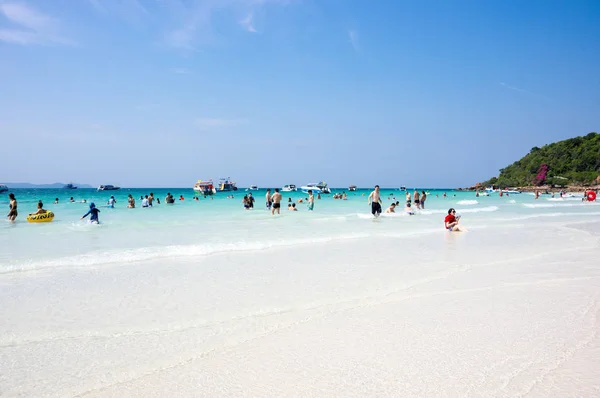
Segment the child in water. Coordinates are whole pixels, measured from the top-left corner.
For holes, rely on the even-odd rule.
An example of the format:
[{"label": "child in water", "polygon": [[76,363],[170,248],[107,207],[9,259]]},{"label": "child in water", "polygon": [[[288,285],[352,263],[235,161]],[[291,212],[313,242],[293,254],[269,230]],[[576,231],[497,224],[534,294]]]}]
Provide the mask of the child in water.
[{"label": "child in water", "polygon": [[90,203],[90,210],[83,216],[79,219],[83,219],[86,217],[91,214],[90,219],[90,223],[94,223],[99,224],[98,213],[101,211],[96,208],[94,202]]},{"label": "child in water", "polygon": [[43,204],[41,200],[38,203],[37,207],[37,211],[35,213],[31,213],[28,215],[32,215],[43,214],[47,212],[47,210],[43,209]]}]

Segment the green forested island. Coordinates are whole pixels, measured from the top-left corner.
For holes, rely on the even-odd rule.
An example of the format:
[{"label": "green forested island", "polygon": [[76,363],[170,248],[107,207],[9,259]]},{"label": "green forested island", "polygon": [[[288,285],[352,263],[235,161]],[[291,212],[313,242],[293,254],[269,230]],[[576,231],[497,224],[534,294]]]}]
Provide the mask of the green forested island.
[{"label": "green forested island", "polygon": [[533,147],[527,155],[507,167],[500,170],[500,175],[482,183],[483,186],[492,185],[500,187],[549,186],[584,185],[590,185],[598,182],[598,178],[600,174],[600,134],[592,132],[584,136],[577,137],[538,147]]}]

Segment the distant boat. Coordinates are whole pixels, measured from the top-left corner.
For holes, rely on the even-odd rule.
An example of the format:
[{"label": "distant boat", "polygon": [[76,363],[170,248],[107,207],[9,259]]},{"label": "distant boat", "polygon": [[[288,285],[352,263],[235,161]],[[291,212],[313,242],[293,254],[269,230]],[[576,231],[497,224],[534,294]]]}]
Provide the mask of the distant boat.
[{"label": "distant boat", "polygon": [[250,185],[249,189],[247,190],[254,191],[252,190],[257,191],[259,189],[257,185]]},{"label": "distant boat", "polygon": [[2,184],[0,184],[0,193],[3,192],[7,192],[9,189],[6,185]]},{"label": "distant boat", "polygon": [[348,189],[350,191],[355,191],[357,190],[357,186],[355,185],[350,185]]},{"label": "distant boat", "polygon": [[117,190],[121,188],[116,186],[110,185],[100,185],[97,190],[100,191],[102,191]]},{"label": "distant boat", "polygon": [[69,184],[64,185],[63,188],[66,189],[77,189],[78,187],[71,183],[67,183]]},{"label": "distant boat", "polygon": [[231,191],[235,191],[238,189],[235,182],[231,181],[230,177],[226,178],[228,179],[223,178],[219,179],[217,186],[217,191],[220,192]]},{"label": "distant boat", "polygon": [[195,192],[196,192],[203,195],[212,195],[216,193],[216,190],[212,181],[212,180],[205,181],[199,180],[196,183],[193,188]]},{"label": "distant boat", "polygon": [[329,188],[328,187],[326,182],[321,182],[317,183],[310,183],[306,185],[301,187],[302,192],[307,193],[311,189],[313,193],[320,194],[318,193],[325,194],[330,194],[331,192]]},{"label": "distant boat", "polygon": [[404,186],[402,186],[398,189],[400,189],[400,191],[406,191],[406,187]]},{"label": "distant boat", "polygon": [[298,190],[294,184],[287,184],[289,185],[285,185],[282,189],[282,192],[294,192]]}]

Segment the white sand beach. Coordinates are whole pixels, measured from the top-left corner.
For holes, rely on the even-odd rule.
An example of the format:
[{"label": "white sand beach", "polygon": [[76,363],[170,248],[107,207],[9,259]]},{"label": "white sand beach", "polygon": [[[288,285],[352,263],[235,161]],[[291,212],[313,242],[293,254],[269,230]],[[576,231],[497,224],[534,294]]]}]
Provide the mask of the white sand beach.
[{"label": "white sand beach", "polygon": [[7,396],[66,397],[197,397],[284,396],[345,397],[383,396],[428,397],[598,396],[600,392],[600,261],[600,229],[597,222],[538,224],[525,220],[518,224],[460,234],[438,232],[407,237],[369,237],[251,251],[216,254],[199,258],[163,259],[133,263],[75,267],[5,274],[0,278],[3,327],[0,343],[0,395]]}]

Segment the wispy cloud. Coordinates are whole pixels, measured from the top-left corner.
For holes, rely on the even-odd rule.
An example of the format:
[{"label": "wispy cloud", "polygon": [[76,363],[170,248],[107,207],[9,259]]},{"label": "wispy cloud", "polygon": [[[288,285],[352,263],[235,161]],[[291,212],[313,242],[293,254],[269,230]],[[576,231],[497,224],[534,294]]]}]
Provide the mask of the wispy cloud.
[{"label": "wispy cloud", "polygon": [[188,69],[184,68],[173,68],[172,71],[173,73],[178,74],[188,74],[191,72]]},{"label": "wispy cloud", "polygon": [[43,14],[25,4],[5,2],[0,4],[0,13],[13,24],[18,26],[18,28],[0,29],[0,41],[23,45],[38,44],[57,44],[70,45],[74,44],[72,41],[63,37],[59,34],[60,26],[59,21],[53,18]]},{"label": "wispy cloud", "polygon": [[268,6],[285,6],[300,2],[300,0],[207,0],[194,2],[190,5],[180,0],[174,0],[165,5],[174,17],[176,27],[164,33],[163,43],[176,49],[188,51],[197,51],[198,47],[207,44],[212,44],[219,41],[218,35],[213,26],[215,15],[219,14],[219,21],[228,21],[235,22],[245,30],[252,33],[257,33],[256,20],[257,12],[263,14]]},{"label": "wispy cloud", "polygon": [[253,25],[253,13],[249,13],[244,19],[239,22],[242,27],[249,32],[254,33],[258,32],[257,31]]},{"label": "wispy cloud", "polygon": [[359,39],[358,32],[355,30],[348,30],[348,35],[349,41],[351,45],[356,52],[360,51],[359,43]]},{"label": "wispy cloud", "polygon": [[524,89],[509,85],[506,84],[501,82],[502,83],[498,83],[506,88],[517,91],[527,93],[532,94],[534,94]]},{"label": "wispy cloud", "polygon": [[237,126],[247,124],[248,121],[245,119],[236,119],[214,118],[200,118],[196,119],[194,123],[196,127],[203,129],[218,128]]}]

